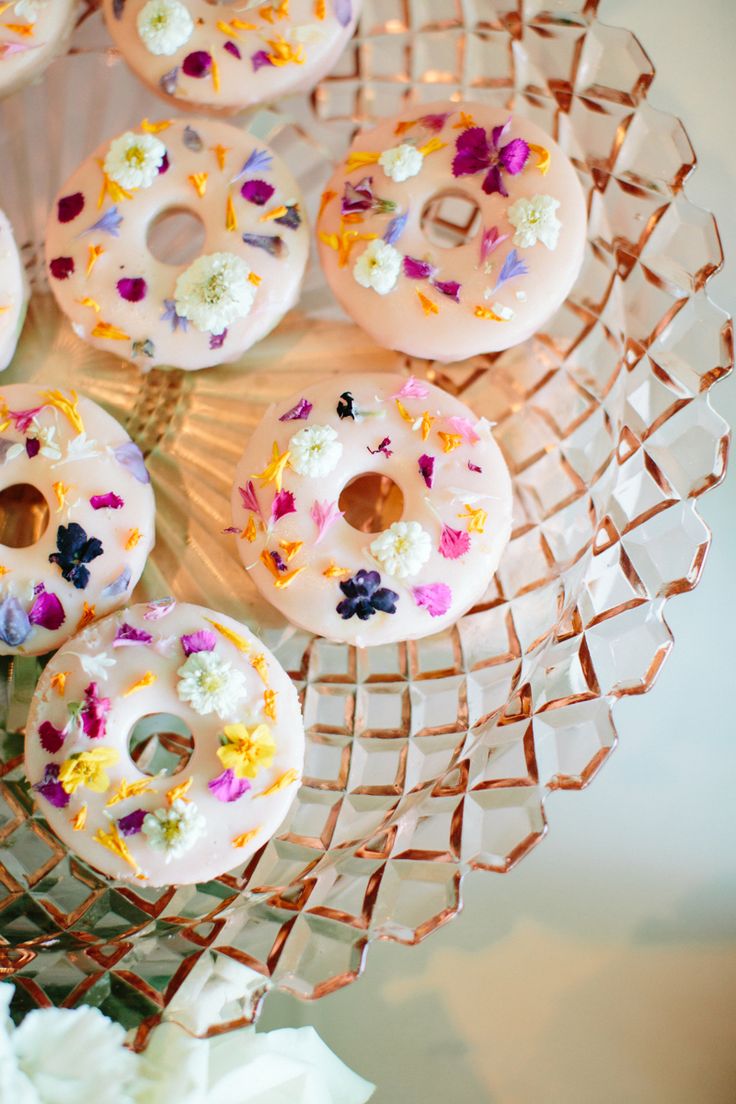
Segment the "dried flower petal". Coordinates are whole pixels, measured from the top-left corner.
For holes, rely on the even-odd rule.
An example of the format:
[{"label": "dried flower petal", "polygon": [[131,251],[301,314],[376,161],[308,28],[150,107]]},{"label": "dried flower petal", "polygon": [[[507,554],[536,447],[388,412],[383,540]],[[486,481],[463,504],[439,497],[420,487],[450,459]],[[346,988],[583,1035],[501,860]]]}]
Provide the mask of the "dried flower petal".
[{"label": "dried flower petal", "polygon": [[263,206],[268,202],[275,192],[274,186],[264,180],[258,179],[250,179],[245,182],[241,189],[241,195],[245,200],[258,206]]},{"label": "dried flower petal", "polygon": [[147,293],[147,285],[145,279],[139,277],[131,278],[126,277],[117,281],[117,289],[120,296],[126,301],[135,303],[143,300]]},{"label": "dried flower petal", "polygon": [[64,808],[69,804],[70,795],[58,780],[60,768],[59,764],[51,763],[46,766],[42,780],[34,785],[33,789],[40,794],[53,805],[58,808]]},{"label": "dried flower petal", "polygon": [[57,595],[46,591],[42,583],[36,590],[33,603],[28,615],[30,623],[51,630],[57,630],[65,620],[65,613],[61,602]]},{"label": "dried flower petal", "polygon": [[296,511],[295,501],[293,493],[285,490],[281,490],[275,494],[272,504],[271,511],[271,523],[274,524],[284,516]]},{"label": "dried flower petal", "polygon": [[70,277],[75,272],[75,264],[73,258],[69,257],[58,257],[51,260],[49,267],[51,275],[56,279],[60,280],[64,280]]},{"label": "dried flower petal", "polygon": [[123,622],[116,631],[113,641],[113,647],[131,646],[138,645],[150,645],[153,640],[152,635],[146,631],[138,629],[126,622]]},{"label": "dried flower petal", "polygon": [[429,279],[435,271],[434,266],[428,262],[416,259],[408,256],[404,256],[403,261],[403,272],[408,278],[420,280],[425,279]]},{"label": "dried flower petal", "polygon": [[418,606],[426,608],[431,617],[443,616],[449,611],[452,601],[452,592],[449,586],[443,583],[435,583],[412,588],[412,594]]},{"label": "dried flower petal", "polygon": [[315,500],[310,511],[310,516],[317,526],[318,530],[317,538],[313,544],[318,545],[322,539],[343,514],[340,510],[336,501],[326,501],[320,502]]},{"label": "dried flower petal", "polygon": [[213,651],[216,645],[216,637],[214,633],[208,630],[199,630],[192,633],[182,635],[180,640],[185,656],[198,652]]},{"label": "dried flower petal", "polygon": [[209,75],[212,70],[212,57],[207,51],[199,50],[191,53],[186,56],[182,63],[182,70],[185,75],[196,79],[200,79]]},{"label": "dried flower petal", "polygon": [[228,768],[215,778],[208,782],[208,790],[220,801],[229,803],[239,799],[252,788],[251,782],[246,778],[238,778],[233,769]]},{"label": "dried flower petal", "polygon": [[304,420],[308,418],[314,405],[305,398],[301,398],[297,404],[279,418],[280,422],[296,420]]},{"label": "dried flower petal", "polygon": [[104,494],[94,495],[90,497],[90,504],[94,510],[98,510],[106,508],[113,509],[119,509],[124,507],[124,500],[119,496],[113,492],[108,492]]},{"label": "dried flower petal", "polygon": [[143,822],[148,811],[144,809],[136,809],[122,817],[117,822],[117,827],[122,836],[128,836],[137,834],[141,831]]},{"label": "dried flower petal", "polygon": [[442,556],[449,559],[456,559],[467,553],[470,547],[470,538],[468,533],[453,528],[447,525],[443,525],[439,547],[439,551]]},{"label": "dried flower petal", "polygon": [[84,193],[78,192],[73,194],[63,197],[58,201],[57,208],[58,219],[60,223],[67,223],[76,219],[83,210],[85,205]]},{"label": "dried flower petal", "polygon": [[435,457],[424,453],[419,459],[418,463],[420,473],[425,482],[426,486],[431,489],[433,485],[435,461]]},{"label": "dried flower petal", "polygon": [[58,728],[48,721],[44,721],[39,727],[38,732],[39,737],[42,748],[49,754],[53,755],[60,750],[63,745],[65,738],[65,734],[64,730]]}]

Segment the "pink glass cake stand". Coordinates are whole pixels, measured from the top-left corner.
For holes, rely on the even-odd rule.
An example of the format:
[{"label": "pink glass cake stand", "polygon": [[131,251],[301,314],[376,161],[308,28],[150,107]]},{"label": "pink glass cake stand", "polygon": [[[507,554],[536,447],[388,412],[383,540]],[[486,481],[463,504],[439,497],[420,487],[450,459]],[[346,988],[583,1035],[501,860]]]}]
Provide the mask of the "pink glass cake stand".
[{"label": "pink glass cake stand", "polygon": [[[680,122],[648,106],[652,64],[632,33],[597,22],[594,0],[542,3],[537,0],[366,0],[359,32],[335,71],[309,99],[292,99],[242,120],[299,171],[313,221],[322,185],[360,123],[443,97],[479,99],[531,118],[555,136],[577,167],[589,204],[589,237],[584,270],[566,303],[537,337],[517,349],[444,368],[379,349],[339,313],[313,263],[299,308],[238,364],[197,373],[158,370],[147,374],[79,342],[53,304],[42,267],[43,226],[49,202],[65,177],[103,138],[165,111],[110,50],[98,12],[88,3],[68,56],[57,60],[41,83],[0,104],[1,203],[15,224],[35,293],[18,353],[4,380],[45,380],[80,389],[119,418],[146,453],[158,503],[158,542],[136,596],[140,600],[166,594],[225,610],[263,634],[302,692],[308,743],[304,785],[281,832],[244,867],[205,885],[157,890],[111,883],[66,851],[33,808],[22,775],[22,732],[40,663],[29,658],[5,664],[0,710],[0,965],[17,983],[17,1012],[36,1005],[93,1003],[145,1036],[203,953],[225,956],[251,967],[269,984],[306,998],[316,998],[356,979],[376,938],[416,943],[458,913],[463,876],[472,870],[507,872],[546,835],[545,795],[588,785],[617,743],[611,708],[619,697],[649,690],[673,643],[663,613],[667,598],[696,586],[710,539],[696,500],[724,476],[728,428],[711,407],[709,389],[731,369],[730,320],[709,300],[705,287],[723,259],[714,218],[690,203],[682,189],[696,158]],[[439,384],[491,420],[514,478],[515,514],[512,542],[481,603],[449,631],[417,642],[357,651],[292,628],[255,592],[228,538],[230,478],[244,443],[265,408],[327,373],[348,369],[411,372]],[[259,992],[228,1016],[228,1027],[255,1016]]]}]

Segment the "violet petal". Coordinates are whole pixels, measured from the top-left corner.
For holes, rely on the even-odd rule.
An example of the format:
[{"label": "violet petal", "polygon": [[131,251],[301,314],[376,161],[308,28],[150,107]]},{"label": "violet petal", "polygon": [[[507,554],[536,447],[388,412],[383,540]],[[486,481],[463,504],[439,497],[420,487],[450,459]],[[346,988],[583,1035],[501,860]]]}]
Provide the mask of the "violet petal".
[{"label": "violet petal", "polygon": [[141,449],[132,441],[128,441],[116,447],[113,451],[116,460],[129,471],[138,482],[144,484],[150,483],[150,477],[147,471]]},{"label": "violet petal", "polygon": [[64,808],[69,804],[70,796],[58,780],[60,764],[50,763],[46,767],[42,780],[34,785],[33,789],[40,794],[53,805],[58,808]]},{"label": "violet petal", "polygon": [[215,798],[223,802],[232,802],[238,799],[251,789],[251,782],[245,778],[237,778],[232,769],[228,768],[215,778],[208,782],[208,788]]},{"label": "violet petal", "polygon": [[142,829],[142,825],[148,811],[144,809],[136,809],[117,820],[117,826],[121,835],[128,836],[138,834]]},{"label": "violet petal", "polygon": [[116,631],[112,646],[116,647],[140,645],[150,645],[153,639],[152,635],[146,631],[138,629],[126,622],[123,622]]},{"label": "violet petal", "polygon": [[435,457],[427,454],[423,454],[418,461],[419,470],[420,474],[424,480],[427,487],[431,489],[433,485],[435,462]]}]

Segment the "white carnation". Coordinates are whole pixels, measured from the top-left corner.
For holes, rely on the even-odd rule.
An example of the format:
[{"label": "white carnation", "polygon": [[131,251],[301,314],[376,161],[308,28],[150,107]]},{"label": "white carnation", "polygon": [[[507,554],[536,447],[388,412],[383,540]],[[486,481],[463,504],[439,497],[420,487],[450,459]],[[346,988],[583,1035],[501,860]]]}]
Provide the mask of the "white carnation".
[{"label": "white carnation", "polygon": [[257,289],[249,278],[252,271],[244,261],[234,254],[222,252],[198,257],[178,278],[175,291],[175,308],[178,315],[188,319],[201,332],[220,334],[233,322],[248,315],[253,305]]},{"label": "white carnation", "polygon": [[401,183],[412,177],[416,176],[421,170],[424,160],[424,156],[418,148],[406,142],[396,147],[383,151],[379,158],[379,163],[388,177],[397,183]]},{"label": "white carnation", "polygon": [[232,718],[246,695],[246,681],[243,672],[212,652],[198,652],[191,654],[177,672],[179,679],[177,690],[179,698],[201,716],[215,711],[221,719]]},{"label": "white carnation", "polygon": [[396,285],[402,267],[402,255],[390,244],[379,239],[370,242],[358,259],[353,269],[353,276],[358,283],[365,288],[371,288],[381,295],[391,292]]},{"label": "white carnation", "polygon": [[188,9],[178,0],[150,0],[139,12],[137,19],[137,27],[139,35],[149,52],[155,55],[172,55],[190,39],[194,29],[194,23]]},{"label": "white carnation", "polygon": [[165,852],[165,861],[169,862],[173,858],[177,858],[191,849],[206,827],[206,820],[193,802],[186,802],[178,797],[170,807],[161,808],[146,815],[142,824],[142,831],[151,847]]},{"label": "white carnation", "polygon": [[395,522],[370,544],[370,552],[387,573],[397,578],[403,578],[416,575],[431,556],[432,546],[430,535],[416,522]]},{"label": "white carnation", "polygon": [[536,195],[531,198],[519,198],[507,210],[507,218],[516,231],[513,238],[514,245],[521,248],[530,248],[539,241],[550,250],[555,250],[562,224],[555,214],[561,203],[550,195]]},{"label": "white carnation", "polygon": [[152,135],[127,132],[111,142],[104,163],[104,171],[109,179],[123,188],[128,189],[146,188],[151,186],[157,178],[166,153],[166,147],[159,139]]},{"label": "white carnation", "polygon": [[335,429],[329,426],[314,425],[301,430],[292,437],[289,443],[290,459],[289,463],[292,469],[301,475],[316,477],[326,476],[334,470],[342,456],[343,448]]}]

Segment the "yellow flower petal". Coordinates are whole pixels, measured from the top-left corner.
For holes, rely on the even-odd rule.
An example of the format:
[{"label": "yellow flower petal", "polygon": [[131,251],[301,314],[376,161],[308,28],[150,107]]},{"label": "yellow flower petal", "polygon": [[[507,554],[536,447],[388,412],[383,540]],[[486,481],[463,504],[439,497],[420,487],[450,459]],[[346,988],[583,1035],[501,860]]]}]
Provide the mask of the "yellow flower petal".
[{"label": "yellow flower petal", "polygon": [[112,825],[109,831],[107,832],[100,828],[93,837],[95,841],[122,859],[136,871],[140,869],[138,864],[131,854],[126,843],[115,825]]},{"label": "yellow flower petal", "polygon": [[238,230],[238,224],[232,197],[228,194],[226,205],[226,217],[225,222],[226,230],[233,232]]},{"label": "yellow flower petal", "polygon": [[323,576],[327,578],[339,578],[350,574],[350,569],[345,567],[341,567],[335,564],[332,560],[328,567],[323,572]]},{"label": "yellow flower petal", "polygon": [[287,214],[288,208],[282,204],[267,211],[260,216],[260,221],[264,222],[280,218]]},{"label": "yellow flower petal", "polygon": [[269,787],[260,793],[253,796],[256,797],[265,797],[277,792],[291,785],[299,779],[299,771],[292,767],[283,774]]},{"label": "yellow flower petal", "polygon": [[245,832],[233,838],[232,842],[232,846],[236,848],[241,848],[247,845],[250,841],[256,837],[262,828],[258,827],[256,828]]},{"label": "yellow flower petal", "polygon": [[145,133],[154,134],[154,135],[162,132],[169,128],[172,124],[172,120],[163,120],[156,123],[152,123],[145,117],[140,124],[140,129]]},{"label": "yellow flower petal", "polygon": [[443,450],[445,453],[449,453],[462,445],[463,439],[461,435],[440,431],[438,434],[443,444]]},{"label": "yellow flower petal", "polygon": [[206,621],[211,624],[216,631],[237,648],[240,652],[245,653],[249,652],[251,648],[251,644],[246,638],[222,624],[207,617]]},{"label": "yellow flower petal", "polygon": [[535,167],[542,175],[546,175],[550,169],[551,159],[550,151],[542,146],[530,143],[529,146],[530,151],[535,155],[537,159]]},{"label": "yellow flower petal", "polygon": [[211,150],[215,155],[219,169],[223,171],[225,167],[226,154],[230,151],[231,147],[225,147],[218,143],[218,144],[211,148]]},{"label": "yellow flower petal", "polygon": [[79,632],[96,619],[96,608],[94,604],[88,604],[85,600],[83,604],[83,611],[76,628],[76,632]]},{"label": "yellow flower petal", "polygon": [[101,309],[100,304],[95,300],[90,297],[85,297],[76,301],[84,307],[92,309],[97,313],[99,313]]},{"label": "yellow flower petal", "polygon": [[247,524],[241,535],[241,539],[245,539],[251,543],[256,540],[257,532],[254,516],[251,515]]},{"label": "yellow flower petal", "polygon": [[277,710],[276,706],[277,692],[270,688],[265,690],[263,695],[264,701],[264,712],[272,721],[277,722]]},{"label": "yellow flower petal", "polygon": [[50,681],[50,686],[58,696],[64,696],[66,683],[69,676],[70,672],[66,671],[55,672]]},{"label": "yellow flower petal", "polygon": [[338,194],[335,190],[327,189],[321,194],[320,208],[318,214],[318,220],[321,218],[326,208],[332,200],[336,198]]},{"label": "yellow flower petal", "polygon": [[443,142],[437,137],[435,136],[418,149],[425,157],[446,147],[447,143]]},{"label": "yellow flower petal", "polygon": [[129,532],[124,545],[125,549],[129,551],[136,547],[142,538],[142,532],[136,527],[129,531]]},{"label": "yellow flower petal", "polygon": [[98,244],[92,244],[88,246],[88,259],[86,271],[86,276],[89,276],[97,261],[101,255],[105,252],[104,247]]},{"label": "yellow flower petal", "polygon": [[129,783],[123,778],[117,788],[109,798],[106,804],[109,807],[128,799],[152,791],[152,780],[147,778],[141,779],[135,782]]},{"label": "yellow flower petal", "polygon": [[84,829],[86,825],[87,819],[88,808],[85,803],[70,820],[72,826],[74,831],[79,831]]},{"label": "yellow flower petal", "polygon": [[251,666],[258,674],[266,686],[270,685],[267,662],[265,655],[263,653],[259,653],[251,657]]},{"label": "yellow flower petal", "polygon": [[262,487],[267,485],[271,482],[275,483],[276,491],[280,492],[282,488],[283,472],[290,458],[290,451],[286,451],[280,455],[278,444],[274,441],[272,449],[272,458],[261,473],[254,474],[252,478],[258,478],[261,482]]},{"label": "yellow flower petal", "polygon": [[475,317],[484,320],[499,322],[509,321],[502,318],[493,311],[491,309],[480,306],[476,306],[474,313]]},{"label": "yellow flower petal", "polygon": [[207,189],[207,185],[209,174],[205,172],[199,172],[188,176],[188,180],[192,185],[200,198],[204,197]]},{"label": "yellow flower petal", "polygon": [[77,433],[84,433],[84,424],[78,409],[79,398],[74,390],[70,391],[71,398],[67,398],[60,390],[47,390],[42,393],[41,397],[45,405],[49,405],[55,408],[65,416]]},{"label": "yellow flower petal", "polygon": [[423,310],[425,316],[437,315],[439,312],[439,306],[427,296],[417,289],[417,295]]},{"label": "yellow flower petal", "polygon": [[378,163],[381,154],[380,152],[360,151],[355,151],[350,153],[347,159],[346,166],[347,171],[351,172],[359,168]]},{"label": "yellow flower petal", "polygon": [[130,686],[127,690],[123,692],[123,697],[128,697],[141,690],[151,685],[157,681],[157,675],[150,671],[146,671],[144,675]]},{"label": "yellow flower petal", "polygon": [[297,555],[303,546],[304,542],[302,541],[292,541],[280,540],[279,545],[285,555],[286,561],[289,562]]},{"label": "yellow flower petal", "polygon": [[459,519],[468,519],[467,532],[474,532],[483,533],[485,529],[485,525],[487,521],[487,512],[480,508],[472,508],[469,504],[465,504],[466,513],[457,515]]},{"label": "yellow flower petal", "polygon": [[123,341],[130,341],[130,335],[111,324],[104,321],[97,322],[90,336],[106,340]]},{"label": "yellow flower petal", "polygon": [[170,789],[166,793],[166,798],[167,804],[172,805],[177,800],[189,801],[190,799],[186,796],[193,783],[193,777],[191,776],[186,780]]}]

